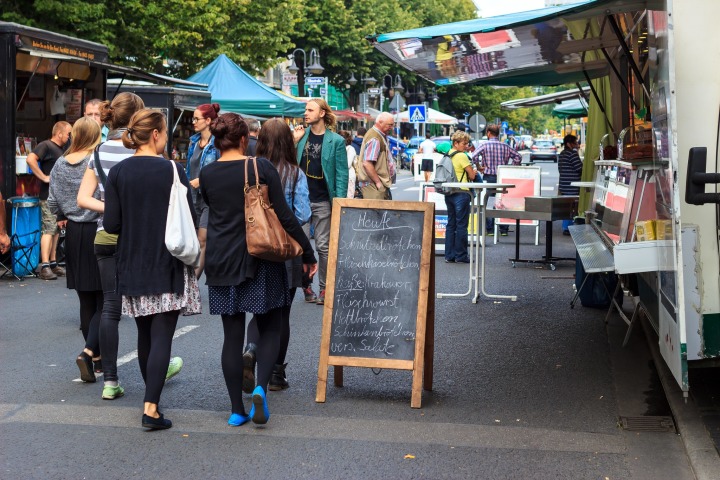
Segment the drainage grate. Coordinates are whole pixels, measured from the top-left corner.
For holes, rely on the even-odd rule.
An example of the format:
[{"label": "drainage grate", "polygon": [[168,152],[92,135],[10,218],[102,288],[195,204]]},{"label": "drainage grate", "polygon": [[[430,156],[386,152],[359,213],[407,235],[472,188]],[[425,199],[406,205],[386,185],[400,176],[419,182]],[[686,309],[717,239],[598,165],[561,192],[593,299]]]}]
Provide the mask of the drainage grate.
[{"label": "drainage grate", "polygon": [[620,416],[620,425],[624,430],[633,431],[658,432],[675,432],[676,430],[672,417],[666,416],[650,416],[624,417]]}]

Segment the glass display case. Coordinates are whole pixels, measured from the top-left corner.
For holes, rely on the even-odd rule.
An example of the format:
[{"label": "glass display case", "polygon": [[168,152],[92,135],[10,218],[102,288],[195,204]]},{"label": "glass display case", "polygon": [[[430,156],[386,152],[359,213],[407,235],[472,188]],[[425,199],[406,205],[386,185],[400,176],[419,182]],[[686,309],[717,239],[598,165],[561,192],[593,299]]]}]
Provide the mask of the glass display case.
[{"label": "glass display case", "polygon": [[673,227],[667,208],[668,201],[665,195],[662,178],[666,170],[662,163],[632,163],[619,160],[597,161],[592,213],[589,219],[612,245],[618,273],[632,273],[661,270],[673,267],[667,263],[672,261]]},{"label": "glass display case", "polygon": [[617,149],[618,159],[630,163],[651,163],[653,160],[653,144],[652,125],[649,123],[640,123],[623,129],[618,137],[618,142]]}]

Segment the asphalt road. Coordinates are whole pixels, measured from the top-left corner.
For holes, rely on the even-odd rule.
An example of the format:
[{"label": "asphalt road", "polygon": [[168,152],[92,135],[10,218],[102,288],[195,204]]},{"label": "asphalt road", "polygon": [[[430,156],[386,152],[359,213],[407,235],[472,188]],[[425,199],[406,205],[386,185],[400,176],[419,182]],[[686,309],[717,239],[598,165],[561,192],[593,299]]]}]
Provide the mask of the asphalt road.
[{"label": "asphalt road", "polygon": [[[618,417],[668,414],[643,335],[635,332],[627,348],[620,347],[626,329],[617,317],[604,325],[605,311],[568,307],[572,294],[573,264],[559,264],[556,271],[526,267],[511,268],[508,260],[513,250],[513,234],[488,248],[488,291],[518,294],[518,302],[461,299],[437,299],[434,390],[423,394],[422,409],[410,409],[410,372],[346,367],[344,388],[329,386],[326,404],[315,403],[322,309],[296,298],[291,321],[292,331],[287,370],[290,390],[269,393],[271,419],[264,429],[249,424],[238,428],[228,427],[229,403],[220,366],[222,330],[219,318],[205,314],[181,318],[173,350],[185,360],[185,369],[165,386],[160,408],[175,424],[169,431],[145,432],[140,426],[143,386],[134,353],[136,337],[134,321],[122,319],[119,374],[127,395],[114,401],[101,401],[102,378],[95,384],[80,384],[74,360],[84,345],[78,328],[77,297],[59,281],[0,281],[0,478],[76,479],[189,478],[236,478],[248,475],[264,478],[365,479],[381,477],[403,479],[689,479],[694,478],[680,439],[674,432],[629,432],[618,427]],[[467,288],[467,266],[444,263],[441,256],[436,263],[436,291],[460,291]],[[417,199],[415,184],[403,171],[393,192],[396,199]],[[532,245],[530,235],[524,236],[521,254],[527,258],[542,256],[545,247]],[[564,257],[574,252],[571,240],[556,233],[555,252]]]}]

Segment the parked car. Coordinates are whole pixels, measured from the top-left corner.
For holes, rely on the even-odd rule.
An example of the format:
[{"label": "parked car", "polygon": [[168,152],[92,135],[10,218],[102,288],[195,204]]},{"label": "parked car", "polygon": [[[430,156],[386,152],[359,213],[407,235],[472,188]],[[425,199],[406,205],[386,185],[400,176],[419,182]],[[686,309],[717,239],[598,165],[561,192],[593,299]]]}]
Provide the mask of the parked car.
[{"label": "parked car", "polygon": [[391,151],[391,153],[397,164],[402,168],[410,168],[410,161],[406,152],[407,144],[403,142],[398,142],[396,137],[389,136],[388,141]]},{"label": "parked car", "polygon": [[530,161],[541,160],[550,160],[557,163],[558,159],[557,148],[552,140],[537,140],[536,138],[531,148],[530,157]]},{"label": "parked car", "polygon": [[518,141],[517,150],[519,150],[530,149],[534,143],[531,135],[521,135],[517,137]]}]

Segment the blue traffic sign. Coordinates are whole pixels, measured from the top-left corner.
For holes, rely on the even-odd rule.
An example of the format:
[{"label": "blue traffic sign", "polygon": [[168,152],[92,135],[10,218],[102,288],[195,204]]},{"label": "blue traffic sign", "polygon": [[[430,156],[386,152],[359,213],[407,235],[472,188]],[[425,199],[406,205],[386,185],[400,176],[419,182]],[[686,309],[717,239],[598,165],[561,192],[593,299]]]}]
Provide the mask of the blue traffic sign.
[{"label": "blue traffic sign", "polygon": [[507,129],[508,127],[508,123],[507,121],[503,121],[501,125],[501,126],[503,129]]},{"label": "blue traffic sign", "polygon": [[408,106],[409,121],[413,123],[425,123],[427,120],[427,110],[425,105],[421,104],[413,104]]}]

